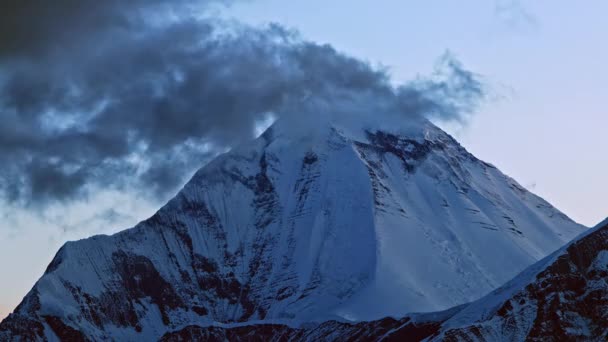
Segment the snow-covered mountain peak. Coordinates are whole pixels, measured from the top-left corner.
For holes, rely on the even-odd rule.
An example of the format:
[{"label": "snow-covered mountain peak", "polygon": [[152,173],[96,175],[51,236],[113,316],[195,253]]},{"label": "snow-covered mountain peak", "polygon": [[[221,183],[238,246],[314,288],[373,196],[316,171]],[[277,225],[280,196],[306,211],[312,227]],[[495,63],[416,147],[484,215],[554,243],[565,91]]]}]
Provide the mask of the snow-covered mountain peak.
[{"label": "snow-covered mountain peak", "polygon": [[370,120],[343,121],[325,120],[278,121],[257,139],[220,156],[198,171],[179,193],[153,216],[130,230],[111,236],[101,236],[66,244],[16,312],[2,324],[19,337],[22,331],[33,331],[30,337],[69,333],[77,326],[88,339],[99,340],[151,340],[188,325],[233,324],[240,322],[279,320],[292,322],[319,321],[332,317],[354,320],[376,319],[389,315],[441,310],[480,298],[581,232],[583,228],[492,166],[475,158],[445,132],[427,121],[409,121],[390,126]]},{"label": "snow-covered mountain peak", "polygon": [[[348,117],[341,115],[330,115],[318,113],[308,115],[304,117],[286,117],[278,119],[262,136],[266,137],[266,141],[279,139],[283,141],[298,141],[302,143],[321,143],[335,132],[345,139],[363,141],[367,138],[366,133],[380,131],[397,136],[406,137],[410,139],[419,140],[445,134],[425,118],[399,118],[395,116],[367,116],[355,115]],[[385,121],[387,117],[392,119]]]},{"label": "snow-covered mountain peak", "polygon": [[331,150],[343,146],[349,145],[356,149],[363,146],[375,146],[386,150],[385,152],[397,152],[403,149],[407,150],[412,148],[411,144],[421,145],[434,143],[455,148],[468,155],[453,138],[426,119],[413,119],[393,120],[391,124],[369,118],[354,120],[344,120],[343,116],[336,116],[316,114],[313,118],[280,118],[262,133],[257,139],[245,143],[232,149],[229,153],[222,155],[198,172],[204,178],[217,171],[216,168],[229,160],[249,160],[251,156],[285,154],[288,159],[296,155],[302,159],[304,155],[321,154],[326,154]]}]

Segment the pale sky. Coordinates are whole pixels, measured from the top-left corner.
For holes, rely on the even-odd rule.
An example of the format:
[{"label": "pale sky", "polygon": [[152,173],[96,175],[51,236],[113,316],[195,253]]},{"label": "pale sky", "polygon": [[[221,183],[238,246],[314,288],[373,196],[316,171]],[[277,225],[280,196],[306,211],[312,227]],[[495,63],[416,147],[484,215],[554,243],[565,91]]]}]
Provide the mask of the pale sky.
[{"label": "pale sky", "polygon": [[484,76],[495,92],[496,98],[487,103],[465,128],[448,130],[467,148],[478,157],[493,164],[576,220],[586,225],[593,225],[608,216],[605,194],[608,190],[608,180],[604,176],[604,170],[608,165],[608,155],[603,151],[607,145],[604,132],[608,124],[608,111],[604,103],[608,95],[608,67],[604,66],[608,58],[608,45],[603,43],[608,35],[608,1],[577,2],[546,0],[524,1],[414,1],[392,0],[378,1],[350,0],[286,2],[277,0],[261,0],[238,6],[234,10],[239,18],[252,23],[275,21],[296,28],[306,37],[319,42],[326,42],[349,54],[390,67],[395,80],[407,80],[418,74],[428,73],[432,68],[434,60],[447,49],[455,54],[467,68]]},{"label": "pale sky", "polygon": [[[382,1],[322,0],[293,1],[257,0],[233,6],[225,15],[256,25],[274,21],[298,30],[306,39],[329,44],[346,53],[389,68],[395,83],[430,73],[437,58],[449,49],[468,69],[481,75],[491,88],[491,97],[465,127],[450,126],[445,128],[477,157],[491,163],[580,223],[591,226],[608,216],[607,200],[608,181],[602,174],[608,164],[604,131],[608,123],[608,111],[604,102],[608,95],[608,69],[603,65],[608,59],[608,47],[604,42],[608,33],[608,2],[599,0],[582,2],[541,0],[533,1],[445,1],[434,0],[422,1],[386,0]],[[151,201],[133,194],[118,194],[106,191],[76,205],[47,208],[44,214],[33,216],[26,210],[6,206],[0,212],[0,271],[3,276],[0,286],[0,319],[12,311],[42,273],[59,247],[67,240],[83,238],[98,233],[112,233],[130,226],[152,214],[166,199]]]}]

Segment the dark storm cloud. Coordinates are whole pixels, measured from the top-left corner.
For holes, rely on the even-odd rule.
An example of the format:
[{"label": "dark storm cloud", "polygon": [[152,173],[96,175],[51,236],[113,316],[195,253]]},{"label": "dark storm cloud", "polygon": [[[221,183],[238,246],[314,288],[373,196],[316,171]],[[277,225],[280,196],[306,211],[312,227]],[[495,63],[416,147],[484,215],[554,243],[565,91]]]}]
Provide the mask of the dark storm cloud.
[{"label": "dark storm cloud", "polygon": [[164,0],[102,0],[55,0],[51,1],[39,0],[3,0],[0,5],[0,56],[27,56],[45,54],[59,50],[69,44],[80,43],[87,39],[96,38],[99,33],[123,34],[145,26],[146,18],[161,12],[168,13],[176,11],[178,15],[191,8],[185,5],[191,5],[195,7],[205,5],[212,1]]},{"label": "dark storm cloud", "polygon": [[24,204],[43,204],[50,200],[68,200],[87,193],[91,186],[134,188],[158,194],[173,190],[198,167],[216,153],[252,136],[256,124],[272,112],[275,116],[306,115],[299,108],[318,102],[326,103],[367,101],[364,106],[390,109],[402,113],[404,118],[432,116],[444,119],[461,119],[475,108],[484,93],[477,76],[466,70],[448,54],[443,57],[436,75],[394,88],[386,73],[338,52],[330,46],[303,41],[297,34],[276,25],[258,28],[187,14],[209,6],[209,1],[90,1],[74,0],[48,1],[4,1],[0,8],[0,143],[0,188],[7,200]]}]

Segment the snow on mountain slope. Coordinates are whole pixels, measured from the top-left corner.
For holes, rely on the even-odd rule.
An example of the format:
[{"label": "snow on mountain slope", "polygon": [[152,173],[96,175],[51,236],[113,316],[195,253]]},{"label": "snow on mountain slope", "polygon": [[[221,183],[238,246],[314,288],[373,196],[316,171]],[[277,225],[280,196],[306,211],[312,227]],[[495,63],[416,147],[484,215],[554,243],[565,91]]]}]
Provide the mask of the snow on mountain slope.
[{"label": "snow on mountain slope", "polygon": [[527,269],[505,285],[479,300],[469,305],[444,323],[440,334],[434,336],[435,340],[455,341],[466,340],[489,341],[503,340],[522,341],[608,341],[608,254],[608,219],[591,230],[583,234],[575,240]]},{"label": "snow on mountain slope", "polygon": [[149,219],[128,230],[112,236],[98,236],[64,245],[21,305],[0,326],[4,336],[25,336],[29,339],[77,338],[134,340],[155,339],[186,326],[261,320],[321,321],[333,318],[368,320],[414,312],[441,310],[477,299],[580,233],[584,229],[540,198],[532,194],[492,166],[473,157],[451,137],[427,121],[413,122],[395,128],[366,123],[345,125],[329,120],[320,120],[317,127],[299,127],[279,121],[255,141],[224,154],[199,170],[179,194]]},{"label": "snow on mountain slope", "polygon": [[168,332],[162,337],[162,341],[201,340],[229,340],[233,341],[257,339],[263,341],[297,340],[302,341],[365,341],[369,340],[388,341],[489,341],[606,341],[608,337],[608,249],[608,219],[593,229],[584,233],[572,242],[528,268],[503,286],[477,301],[441,312],[426,314],[411,314],[400,319],[386,318],[374,321],[354,323],[333,320],[304,326],[292,326],[285,324],[249,324],[226,326],[188,326],[179,330]]}]

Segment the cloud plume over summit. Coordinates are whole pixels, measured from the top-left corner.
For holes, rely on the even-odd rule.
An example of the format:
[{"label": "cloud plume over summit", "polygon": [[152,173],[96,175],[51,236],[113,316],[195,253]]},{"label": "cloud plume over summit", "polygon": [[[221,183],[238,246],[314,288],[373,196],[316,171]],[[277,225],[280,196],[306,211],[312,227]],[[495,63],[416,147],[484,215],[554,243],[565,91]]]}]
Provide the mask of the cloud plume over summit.
[{"label": "cloud plume over summit", "polygon": [[49,201],[67,201],[86,194],[92,187],[149,189],[150,194],[163,194],[174,190],[197,168],[218,152],[253,136],[256,125],[271,114],[276,117],[303,116],[314,104],[353,103],[352,107],[376,113],[387,111],[398,113],[406,120],[417,117],[433,117],[445,120],[461,120],[474,111],[486,92],[477,75],[467,70],[449,53],[441,58],[436,74],[398,86],[392,85],[387,72],[339,52],[331,46],[316,44],[277,24],[257,28],[213,17],[214,11],[229,1],[117,1],[59,0],[55,1],[9,0],[0,4],[0,161],[0,195],[10,202],[25,205],[45,204]]}]

